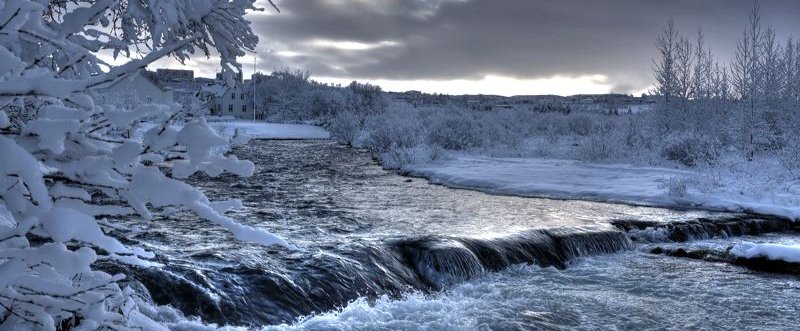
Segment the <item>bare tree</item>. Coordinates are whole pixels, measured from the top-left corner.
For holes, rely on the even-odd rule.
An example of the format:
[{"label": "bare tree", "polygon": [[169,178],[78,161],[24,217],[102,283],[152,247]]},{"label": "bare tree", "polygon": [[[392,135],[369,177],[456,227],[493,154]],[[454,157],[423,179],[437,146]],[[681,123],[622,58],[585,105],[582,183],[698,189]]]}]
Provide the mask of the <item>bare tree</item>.
[{"label": "bare tree", "polygon": [[760,7],[757,3],[749,16],[748,24],[743,33],[742,38],[737,44],[734,61],[732,65],[732,70],[733,86],[739,98],[748,102],[751,110],[755,108],[758,96],[758,92],[762,79],[760,67],[762,56],[763,29],[761,23]]},{"label": "bare tree", "polygon": [[693,46],[688,38],[681,37],[676,48],[676,61],[677,95],[682,100],[686,100],[689,96],[692,81],[693,55]]},{"label": "bare tree", "polygon": [[695,45],[694,68],[692,75],[692,82],[690,88],[690,98],[697,100],[706,100],[714,97],[716,87],[715,85],[716,81],[715,62],[711,47],[706,45],[704,33],[702,29],[698,29],[698,33],[697,40]]},{"label": "bare tree", "polygon": [[776,108],[780,102],[781,95],[781,91],[785,85],[785,71],[782,70],[783,64],[782,50],[780,45],[776,41],[775,30],[771,27],[767,27],[763,35],[763,39],[761,43],[762,62],[760,68],[760,73],[758,76],[762,77],[762,81],[760,93],[763,100],[770,108]]},{"label": "bare tree", "polygon": [[795,43],[790,37],[787,41],[783,49],[783,72],[785,83],[782,93],[782,97],[788,104],[785,106],[796,106],[799,98],[800,98],[800,43]]},{"label": "bare tree", "polygon": [[752,160],[756,149],[757,127],[759,123],[759,118],[756,113],[756,108],[762,100],[760,93],[762,84],[764,79],[762,67],[764,32],[761,22],[760,5],[756,3],[749,16],[748,22],[741,39],[737,44],[734,61],[732,65],[733,85],[738,96],[746,105],[746,110],[737,114],[736,125],[741,137],[741,146],[748,159]]},{"label": "bare tree", "polygon": [[713,71],[712,86],[710,89],[712,97],[716,100],[723,101],[731,99],[731,88],[729,78],[728,69],[718,63],[715,63]]},{"label": "bare tree", "polygon": [[659,53],[659,60],[652,59],[652,66],[656,81],[655,87],[653,93],[662,97],[665,104],[669,104],[678,94],[678,80],[676,72],[677,70],[676,58],[679,39],[679,34],[675,27],[674,20],[670,17],[665,26],[657,37],[655,45]]}]

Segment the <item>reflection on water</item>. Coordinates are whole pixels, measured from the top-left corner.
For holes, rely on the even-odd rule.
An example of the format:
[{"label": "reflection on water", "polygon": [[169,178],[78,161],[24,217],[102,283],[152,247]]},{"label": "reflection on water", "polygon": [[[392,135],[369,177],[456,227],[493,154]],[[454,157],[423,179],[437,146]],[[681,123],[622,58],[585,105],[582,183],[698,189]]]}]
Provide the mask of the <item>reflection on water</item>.
[{"label": "reflection on water", "polygon": [[328,141],[253,141],[249,145],[236,150],[236,156],[256,162],[256,175],[247,179],[197,180],[212,197],[239,198],[244,200],[245,208],[234,215],[248,221],[268,228],[307,247],[351,237],[362,238],[381,238],[389,236],[412,236],[430,234],[444,234],[478,236],[513,233],[534,228],[596,224],[619,218],[658,220],[693,219],[707,214],[695,211],[679,212],[672,210],[578,201],[568,201],[498,196],[428,184],[426,180],[403,177],[381,168],[365,152],[351,149]]}]

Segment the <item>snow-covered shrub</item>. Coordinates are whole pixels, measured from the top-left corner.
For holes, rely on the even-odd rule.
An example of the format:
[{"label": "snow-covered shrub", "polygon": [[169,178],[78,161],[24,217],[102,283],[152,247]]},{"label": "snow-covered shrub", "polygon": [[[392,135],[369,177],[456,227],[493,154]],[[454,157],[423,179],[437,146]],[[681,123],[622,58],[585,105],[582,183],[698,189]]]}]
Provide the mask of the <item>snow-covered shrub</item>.
[{"label": "snow-covered shrub", "polygon": [[510,148],[517,147],[524,139],[527,135],[530,125],[527,121],[521,121],[518,115],[520,111],[500,109],[495,111],[479,114],[477,120],[481,124],[483,140],[482,145],[487,148]]},{"label": "snow-covered shrub", "polygon": [[569,117],[569,127],[572,132],[578,135],[582,136],[586,136],[590,134],[594,130],[595,126],[593,119],[589,115],[585,114],[577,114]]},{"label": "snow-covered shrub", "polygon": [[414,164],[423,163],[440,158],[442,154],[442,150],[437,146],[419,145],[414,147],[394,148],[381,155],[381,160],[384,166],[391,169],[400,169],[409,164]]},{"label": "snow-covered shrub", "polygon": [[343,108],[345,104],[345,101],[343,97],[340,93],[333,93],[327,87],[324,89],[318,89],[310,93],[310,104],[308,108],[309,110],[309,119],[324,119],[334,113],[339,109]]},{"label": "snow-covered shrub", "polygon": [[197,96],[192,96],[182,95],[177,97],[176,96],[176,101],[181,107],[177,119],[183,121],[195,119],[210,115],[209,100],[204,100]]},{"label": "snow-covered shrub", "polygon": [[349,104],[349,109],[358,113],[367,114],[373,114],[378,113],[384,110],[388,104],[386,97],[379,86],[366,83],[361,83],[353,81],[348,87],[350,93]]},{"label": "snow-covered shrub", "polygon": [[518,121],[521,124],[530,124],[533,128],[532,133],[541,136],[547,136],[551,140],[556,140],[556,137],[568,135],[571,131],[567,121],[569,117],[559,113],[540,113],[533,116],[530,114],[520,112],[520,117]]},{"label": "snow-covered shrub", "polygon": [[[139,310],[144,303],[136,299],[132,290],[118,285],[125,275],[113,275],[93,269],[94,263],[103,259],[151,267],[153,254],[106,235],[110,228],[123,232],[126,228],[113,224],[114,216],[152,220],[159,209],[167,207],[181,208],[227,229],[238,239],[266,245],[275,244],[291,246],[282,239],[262,229],[242,225],[224,215],[223,204],[213,203],[199,190],[179,180],[199,171],[215,177],[224,172],[247,176],[253,172],[253,163],[215,152],[228,143],[201,118],[187,123],[176,123],[178,105],[139,104],[131,109],[95,102],[96,90],[131,75],[161,57],[172,56],[182,61],[197,52],[207,55],[218,52],[226,76],[237,70],[236,57],[255,47],[257,40],[243,14],[253,7],[253,1],[176,0],[172,1],[62,1],[0,0],[0,163],[0,329],[74,329],[157,329],[157,325]],[[123,129],[139,127],[145,117],[158,119],[141,127],[142,139],[128,138],[116,133]],[[97,51],[102,49],[127,62],[115,67],[98,58]]]},{"label": "snow-covered shrub", "polygon": [[606,160],[611,157],[615,150],[619,145],[615,139],[615,134],[616,130],[613,124],[605,122],[596,126],[586,138],[581,146],[581,160],[589,162]]},{"label": "snow-covered shrub", "polygon": [[660,185],[660,188],[668,190],[667,191],[668,196],[675,198],[684,198],[688,195],[689,181],[687,178],[671,177],[668,180]]},{"label": "snow-covered shrub", "polygon": [[714,137],[689,135],[673,137],[666,143],[661,152],[663,157],[669,160],[677,162],[690,167],[701,165],[712,165],[716,163],[721,153],[721,147]]},{"label": "snow-covered shrub", "polygon": [[423,162],[429,160],[438,153],[436,148],[425,145],[425,122],[420,115],[420,111],[405,103],[393,103],[386,109],[377,113],[367,114],[350,111],[339,112],[328,121],[328,129],[338,141],[349,144],[358,148],[365,148],[375,156],[381,159],[384,165],[391,168],[398,168],[413,162]]},{"label": "snow-covered shrub", "polygon": [[798,137],[794,134],[785,137],[786,142],[782,148],[776,152],[778,160],[785,169],[795,177],[800,176],[800,137]]},{"label": "snow-covered shrub", "polygon": [[555,140],[551,137],[558,137],[556,136],[548,136],[548,138],[532,138],[532,141],[534,148],[533,152],[534,156],[543,157],[547,157],[553,154]]},{"label": "snow-covered shrub", "polygon": [[621,140],[619,148],[623,150],[622,154],[628,158],[637,162],[648,163],[653,163],[655,158],[660,157],[660,154],[652,152],[656,143],[654,137],[655,131],[651,130],[646,121],[649,118],[636,115],[629,115],[622,119],[620,124]]},{"label": "snow-covered shrub", "polygon": [[792,132],[791,135],[786,134],[787,130],[786,129],[787,124],[792,122],[792,112],[773,110],[763,112],[764,130],[762,134],[764,137],[763,150],[781,150],[786,142],[785,138],[797,134],[790,129],[788,132]]},{"label": "snow-covered shrub", "polygon": [[362,116],[356,114],[350,111],[340,111],[328,121],[327,127],[333,138],[342,143],[352,145],[355,141],[356,137],[361,129],[361,123],[363,120]]},{"label": "snow-covered shrub", "polygon": [[367,118],[364,125],[367,136],[362,146],[379,156],[380,155],[392,149],[407,148],[414,147],[420,144],[424,135],[424,130],[422,122],[418,120],[417,111],[412,108],[402,107],[391,107],[379,116],[372,116]]},{"label": "snow-covered shrub", "polygon": [[[279,69],[268,75],[258,74],[254,76],[254,85],[258,108],[266,111],[269,121],[292,122],[303,122],[327,115],[336,98],[324,95],[332,89],[328,87],[310,80],[310,73],[301,70]],[[253,88],[251,87],[248,92],[249,98],[253,98]]]},{"label": "snow-covered shrub", "polygon": [[484,140],[483,132],[481,128],[481,124],[477,121],[465,111],[454,109],[436,111],[436,116],[432,116],[430,126],[427,135],[427,141],[431,144],[450,150],[463,150],[481,146]]}]

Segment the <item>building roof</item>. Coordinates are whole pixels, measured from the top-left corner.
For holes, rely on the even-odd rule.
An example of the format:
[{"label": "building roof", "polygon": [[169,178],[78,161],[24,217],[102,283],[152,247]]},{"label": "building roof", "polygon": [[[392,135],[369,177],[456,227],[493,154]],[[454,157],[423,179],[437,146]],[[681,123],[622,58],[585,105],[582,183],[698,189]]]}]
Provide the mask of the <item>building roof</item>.
[{"label": "building roof", "polygon": [[165,87],[156,80],[151,77],[146,70],[142,69],[135,73],[124,76],[117,79],[100,88],[103,89],[108,89],[126,80],[131,80],[137,76],[143,77],[145,81],[148,82],[158,88],[161,92],[166,92]]}]

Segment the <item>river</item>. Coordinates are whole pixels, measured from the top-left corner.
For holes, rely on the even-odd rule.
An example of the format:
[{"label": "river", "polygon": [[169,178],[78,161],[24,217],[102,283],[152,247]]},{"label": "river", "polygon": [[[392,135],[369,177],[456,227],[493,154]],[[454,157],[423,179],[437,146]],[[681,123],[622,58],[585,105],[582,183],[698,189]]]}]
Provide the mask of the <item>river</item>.
[{"label": "river", "polygon": [[[284,141],[256,140],[232,152],[256,163],[256,174],[250,178],[194,176],[191,180],[215,200],[235,198],[243,201],[244,207],[228,214],[245,223],[270,230],[303,249],[296,251],[239,243],[224,231],[182,211],[170,211],[140,231],[124,239],[155,252],[163,268],[138,268],[109,265],[105,268],[130,274],[133,286],[148,294],[155,303],[174,306],[188,316],[198,316],[205,322],[254,328],[336,330],[491,329],[495,330],[560,329],[610,330],[759,329],[791,329],[800,325],[800,280],[792,274],[763,272],[726,262],[653,254],[655,246],[677,242],[701,243],[710,238],[778,232],[779,239],[794,241],[793,225],[781,220],[760,220],[750,216],[690,210],[677,210],[582,201],[509,197],[448,188],[383,170],[367,153],[326,141]],[[723,251],[728,242],[715,239],[712,246]]]}]

